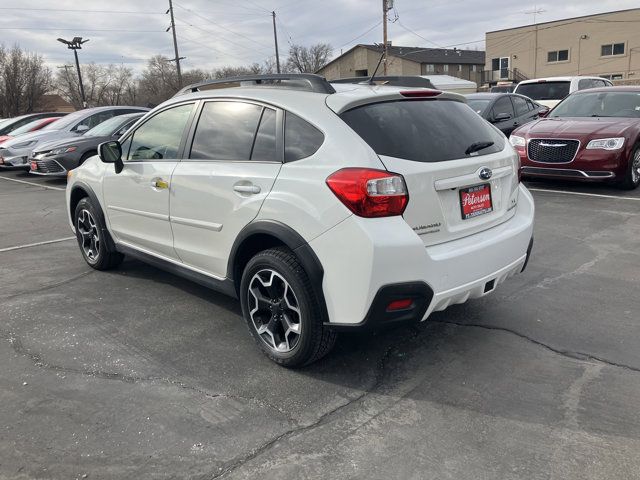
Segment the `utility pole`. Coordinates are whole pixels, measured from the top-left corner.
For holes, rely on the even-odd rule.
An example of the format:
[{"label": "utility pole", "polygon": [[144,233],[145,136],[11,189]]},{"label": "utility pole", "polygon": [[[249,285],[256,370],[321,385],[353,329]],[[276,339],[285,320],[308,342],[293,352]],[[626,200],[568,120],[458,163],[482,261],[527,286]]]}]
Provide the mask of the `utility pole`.
[{"label": "utility pole", "polygon": [[382,0],[383,16],[383,73],[386,77],[387,73],[387,41],[388,43],[387,36],[387,13],[389,9],[387,0]]},{"label": "utility pole", "polygon": [[182,78],[180,60],[186,57],[180,57],[179,54],[177,42],[174,14],[172,0],[169,0],[169,8],[166,13],[170,13],[171,24],[167,31],[171,28],[172,32],[173,40],[175,56],[174,60],[176,63],[176,67],[177,71],[179,88],[183,87],[182,86]]},{"label": "utility pole", "polygon": [[274,33],[275,53],[276,57],[276,61],[277,73],[281,73],[281,72],[278,47],[277,32],[276,27],[276,15],[275,11],[272,11],[273,29]]},{"label": "utility pole", "polygon": [[60,38],[56,39],[60,42],[66,45],[68,49],[72,49],[74,53],[75,60],[79,82],[79,86],[83,108],[86,108],[87,106],[81,72],[77,50],[81,49],[83,44],[89,41],[89,39],[83,40],[83,37],[75,37],[70,41]]}]

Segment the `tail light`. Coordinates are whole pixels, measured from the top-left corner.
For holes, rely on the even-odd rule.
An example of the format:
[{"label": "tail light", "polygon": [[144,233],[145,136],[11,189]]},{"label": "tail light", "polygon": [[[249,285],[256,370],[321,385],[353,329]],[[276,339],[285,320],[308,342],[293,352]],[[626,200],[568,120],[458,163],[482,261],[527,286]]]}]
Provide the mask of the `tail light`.
[{"label": "tail light", "polygon": [[402,91],[398,92],[403,96],[409,98],[417,98],[434,97],[442,94],[442,91],[430,89],[423,89],[425,90],[420,90]]},{"label": "tail light", "polygon": [[356,215],[368,218],[402,215],[408,203],[409,198],[404,178],[400,175],[382,170],[362,168],[345,168],[334,173],[327,178],[326,183],[339,200]]}]

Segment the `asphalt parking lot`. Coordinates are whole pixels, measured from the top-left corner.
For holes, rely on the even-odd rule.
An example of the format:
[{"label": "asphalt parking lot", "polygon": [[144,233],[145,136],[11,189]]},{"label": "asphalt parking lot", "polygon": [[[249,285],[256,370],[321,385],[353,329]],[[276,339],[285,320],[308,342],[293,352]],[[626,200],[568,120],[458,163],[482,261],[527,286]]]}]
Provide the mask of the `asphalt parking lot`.
[{"label": "asphalt parking lot", "polygon": [[640,193],[595,186],[531,183],[537,206],[535,246],[527,271],[499,287],[494,294],[440,312],[418,327],[365,336],[342,335],[332,355],[308,368],[293,371],[280,368],[263,356],[252,342],[235,301],[136,261],[126,261],[120,269],[106,273],[92,271],[83,261],[69,229],[64,208],[64,181],[50,180],[15,171],[1,171],[0,186],[0,478],[339,478],[530,479],[640,479]]}]

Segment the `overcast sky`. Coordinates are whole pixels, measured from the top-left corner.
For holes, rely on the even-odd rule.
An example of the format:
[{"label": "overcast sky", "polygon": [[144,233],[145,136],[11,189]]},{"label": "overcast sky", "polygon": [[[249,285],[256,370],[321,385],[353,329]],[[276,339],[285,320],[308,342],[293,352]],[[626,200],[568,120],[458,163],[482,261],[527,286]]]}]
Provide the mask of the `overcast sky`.
[{"label": "overcast sky", "polygon": [[[227,65],[241,65],[263,61],[274,54],[271,11],[276,10],[281,57],[285,56],[290,42],[307,45],[324,41],[334,47],[334,57],[356,44],[382,41],[381,0],[176,0],[174,4],[180,52],[184,67],[210,69]],[[82,62],[111,63],[124,63],[139,71],[150,56],[160,54],[173,57],[171,34],[164,31],[169,24],[166,0],[0,0],[0,43],[9,46],[17,43],[24,48],[41,54],[52,67],[73,62],[73,55],[55,39],[82,36],[91,40],[80,53]],[[428,47],[455,45],[459,48],[484,49],[484,32],[533,23],[533,9],[544,10],[536,16],[538,22],[635,7],[639,2],[630,0],[495,1],[483,0],[395,0],[395,9],[390,14],[389,38],[395,45]]]}]

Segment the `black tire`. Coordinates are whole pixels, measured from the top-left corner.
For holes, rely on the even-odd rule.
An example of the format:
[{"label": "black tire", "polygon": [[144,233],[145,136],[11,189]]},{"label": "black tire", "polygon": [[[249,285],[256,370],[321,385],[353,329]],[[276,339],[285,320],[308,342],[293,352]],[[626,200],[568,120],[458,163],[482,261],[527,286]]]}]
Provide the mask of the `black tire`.
[{"label": "black tire", "polygon": [[[280,247],[263,251],[255,255],[248,263],[243,272],[240,289],[240,296],[243,315],[253,338],[268,358],[281,365],[290,368],[305,366],[318,360],[331,350],[335,342],[336,333],[324,325],[325,318],[308,276],[296,257],[289,249]],[[291,330],[289,334],[279,335],[287,326],[294,324],[298,321],[299,334]],[[258,301],[257,290],[262,290],[268,298],[264,298],[257,309]],[[271,278],[271,287],[264,287],[264,278]],[[272,329],[259,334],[258,328]],[[297,305],[297,313],[288,307]],[[279,352],[277,344],[287,350]],[[280,309],[280,320],[278,320],[278,309]],[[282,298],[278,301],[278,297],[282,292]],[[266,304],[269,308],[262,308]]]},{"label": "black tire", "polygon": [[625,176],[617,185],[622,189],[627,190],[632,190],[636,188],[640,185],[640,174],[637,169],[640,167],[640,146],[636,146],[629,160]]},{"label": "black tire", "polygon": [[115,267],[122,262],[124,255],[110,248],[105,227],[100,210],[94,205],[90,198],[86,197],[78,202],[74,214],[74,226],[76,230],[76,235],[81,252],[87,264],[93,268],[99,270],[107,270]]}]

